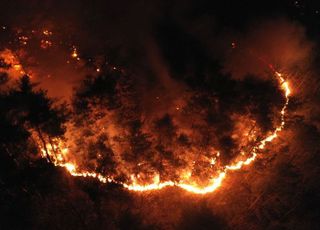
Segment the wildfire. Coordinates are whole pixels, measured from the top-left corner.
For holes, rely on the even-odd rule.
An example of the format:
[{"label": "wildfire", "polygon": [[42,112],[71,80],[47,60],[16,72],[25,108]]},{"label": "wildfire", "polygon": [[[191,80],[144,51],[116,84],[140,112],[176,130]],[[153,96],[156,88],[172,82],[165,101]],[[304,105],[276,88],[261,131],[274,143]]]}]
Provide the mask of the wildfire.
[{"label": "wildfire", "polygon": [[[224,166],[222,170],[216,176],[211,178],[209,182],[206,186],[201,186],[189,180],[191,173],[188,174],[185,178],[178,181],[160,181],[160,177],[158,174],[153,177],[152,183],[146,184],[141,184],[136,176],[132,175],[130,183],[125,183],[118,181],[111,177],[105,176],[101,174],[80,169],[77,164],[69,160],[68,159],[68,148],[64,146],[62,141],[58,139],[53,140],[57,144],[48,144],[42,149],[42,156],[50,159],[53,164],[57,166],[64,167],[71,175],[79,177],[89,177],[98,179],[101,183],[108,183],[112,182],[121,185],[128,190],[140,192],[158,190],[168,187],[173,186],[179,187],[189,192],[197,194],[204,194],[211,193],[221,186],[222,183],[229,171],[236,171],[247,165],[250,165],[256,158],[260,150],[264,149],[267,143],[272,141],[277,137],[279,132],[284,128],[285,122],[285,116],[291,92],[288,81],[284,79],[281,73],[275,71],[274,75],[277,79],[286,99],[285,103],[280,112],[281,123],[275,129],[275,130],[262,140],[255,145],[249,153],[241,153],[241,156],[248,156],[248,158],[244,160],[238,160],[229,165]],[[75,49],[74,49],[71,57],[77,58],[78,56]],[[215,164],[215,158],[211,160],[211,164]],[[220,154],[218,151],[217,158]]]}]

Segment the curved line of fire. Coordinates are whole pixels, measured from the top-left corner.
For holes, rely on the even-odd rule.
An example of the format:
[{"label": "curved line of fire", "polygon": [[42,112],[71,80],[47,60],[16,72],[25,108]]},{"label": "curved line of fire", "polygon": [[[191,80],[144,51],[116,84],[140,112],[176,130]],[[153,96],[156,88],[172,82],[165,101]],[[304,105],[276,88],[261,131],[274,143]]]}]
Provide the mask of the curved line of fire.
[{"label": "curved line of fire", "polygon": [[[134,176],[131,177],[132,184],[120,182],[110,177],[94,172],[86,171],[78,169],[76,164],[70,162],[66,162],[62,157],[57,157],[54,153],[52,148],[41,148],[43,158],[49,157],[52,163],[56,166],[64,167],[72,176],[83,177],[89,177],[98,179],[101,183],[112,183],[121,184],[125,188],[132,191],[137,191],[141,192],[146,191],[159,190],[165,187],[172,186],[179,187],[187,191],[197,194],[204,194],[209,193],[215,191],[219,187],[220,187],[228,172],[238,170],[242,168],[243,166],[251,164],[256,158],[259,150],[263,150],[268,142],[272,142],[278,135],[279,132],[284,128],[285,122],[285,115],[287,107],[289,102],[289,98],[291,91],[288,82],[283,77],[281,73],[274,71],[274,74],[279,82],[279,84],[285,95],[286,101],[280,112],[281,114],[281,122],[279,126],[268,136],[259,142],[252,149],[250,153],[250,157],[245,160],[241,160],[237,161],[230,165],[225,166],[219,173],[216,177],[211,179],[209,185],[204,187],[201,187],[196,184],[185,183],[182,181],[179,182],[169,181],[160,182],[159,176],[154,176],[154,182],[149,184],[139,184]],[[62,152],[68,152],[68,149],[59,147]]]}]

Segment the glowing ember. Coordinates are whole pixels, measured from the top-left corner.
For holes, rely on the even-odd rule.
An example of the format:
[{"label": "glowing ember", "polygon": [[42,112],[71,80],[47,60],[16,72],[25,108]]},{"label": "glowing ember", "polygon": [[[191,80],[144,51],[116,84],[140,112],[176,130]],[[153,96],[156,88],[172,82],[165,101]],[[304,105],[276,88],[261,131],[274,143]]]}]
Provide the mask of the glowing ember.
[{"label": "glowing ember", "polygon": [[42,49],[46,49],[52,46],[52,42],[48,40],[43,40],[45,39],[41,40],[41,42],[40,46]]},{"label": "glowing ember", "polygon": [[77,60],[80,60],[76,46],[75,48],[74,46],[71,53],[71,57]]},{"label": "glowing ember", "polygon": [[51,36],[53,33],[50,31],[45,29],[44,31],[43,29],[43,34],[46,36]]}]

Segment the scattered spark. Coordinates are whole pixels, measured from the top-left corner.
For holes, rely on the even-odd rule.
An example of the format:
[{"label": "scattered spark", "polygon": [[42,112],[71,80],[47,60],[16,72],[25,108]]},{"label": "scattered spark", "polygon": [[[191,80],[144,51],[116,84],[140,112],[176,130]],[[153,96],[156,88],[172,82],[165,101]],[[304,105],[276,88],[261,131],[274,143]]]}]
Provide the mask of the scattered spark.
[{"label": "scattered spark", "polygon": [[73,46],[71,54],[71,57],[77,60],[80,60],[78,53],[77,48]]},{"label": "scattered spark", "polygon": [[40,45],[40,46],[42,49],[46,49],[52,46],[52,42],[51,41],[42,39]]},{"label": "scattered spark", "polygon": [[25,45],[27,45],[27,43],[29,39],[27,36],[19,36],[18,38],[20,42],[20,44]]},{"label": "scattered spark", "polygon": [[51,36],[53,33],[51,31],[47,30],[43,30],[43,34],[46,36]]}]

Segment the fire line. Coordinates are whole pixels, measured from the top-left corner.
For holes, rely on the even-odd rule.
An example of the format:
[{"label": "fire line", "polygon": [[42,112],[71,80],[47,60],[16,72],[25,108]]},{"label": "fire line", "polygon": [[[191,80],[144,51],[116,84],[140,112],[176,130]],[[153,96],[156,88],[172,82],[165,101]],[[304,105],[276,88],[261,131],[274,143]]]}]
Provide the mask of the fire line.
[{"label": "fire line", "polygon": [[[280,112],[281,118],[280,124],[275,128],[273,132],[255,145],[249,153],[250,157],[245,160],[240,160],[224,167],[217,176],[211,179],[209,185],[203,187],[196,185],[198,184],[184,183],[182,180],[177,182],[175,181],[160,181],[159,175],[155,176],[152,183],[148,184],[139,184],[134,176],[131,177],[132,183],[125,183],[118,181],[111,177],[103,175],[99,173],[82,170],[77,167],[77,165],[71,162],[65,162],[64,155],[68,153],[68,148],[62,146],[61,140],[58,145],[52,145],[48,144],[45,148],[41,148],[42,153],[42,157],[46,158],[49,157],[51,162],[56,166],[65,168],[72,176],[81,177],[89,177],[94,178],[103,183],[114,183],[122,185],[125,188],[131,191],[135,191],[140,192],[158,190],[168,187],[175,186],[195,194],[206,194],[214,191],[221,186],[223,181],[229,172],[239,170],[243,167],[252,163],[256,158],[259,150],[263,150],[267,143],[271,142],[278,137],[278,133],[283,130],[285,123],[285,117],[291,91],[288,81],[283,76],[280,72],[274,71],[274,75],[279,83],[279,85],[285,96],[285,102]],[[61,150],[60,152],[56,153],[57,148]]]}]

